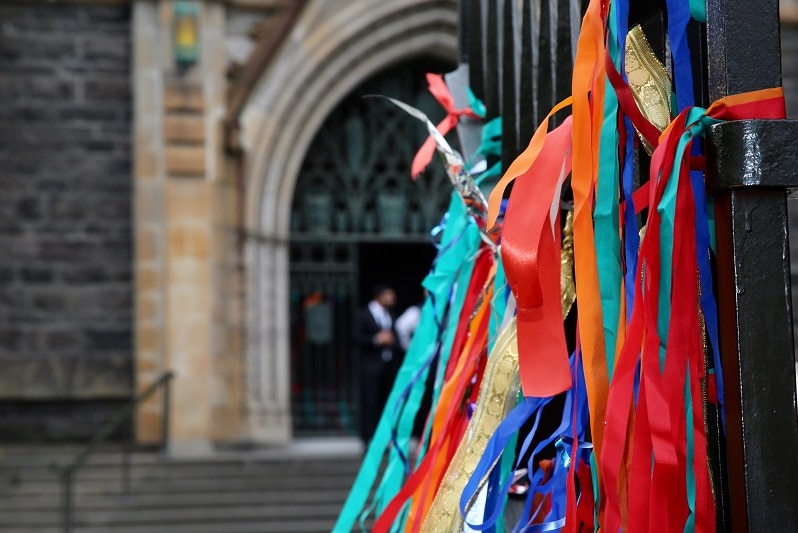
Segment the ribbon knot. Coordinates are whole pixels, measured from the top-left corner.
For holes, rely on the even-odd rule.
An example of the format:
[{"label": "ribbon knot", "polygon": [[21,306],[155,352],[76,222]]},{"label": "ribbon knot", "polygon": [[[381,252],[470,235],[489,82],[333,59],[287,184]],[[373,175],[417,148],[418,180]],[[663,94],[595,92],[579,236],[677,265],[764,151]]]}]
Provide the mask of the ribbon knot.
[{"label": "ribbon knot", "polygon": [[[453,98],[442,76],[437,74],[427,73],[426,77],[430,92],[447,113],[445,117],[435,128],[444,136],[457,126],[461,117],[467,117],[478,120],[482,118],[469,106],[462,109],[457,109]],[[411,168],[411,175],[414,180],[421,174],[431,161],[436,147],[433,137],[429,135],[414,157]]]}]

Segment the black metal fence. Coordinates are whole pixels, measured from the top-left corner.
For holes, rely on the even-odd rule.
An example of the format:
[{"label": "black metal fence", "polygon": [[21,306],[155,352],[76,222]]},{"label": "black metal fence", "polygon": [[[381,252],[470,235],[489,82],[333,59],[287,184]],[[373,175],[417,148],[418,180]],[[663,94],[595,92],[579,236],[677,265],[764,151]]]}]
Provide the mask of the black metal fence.
[{"label": "black metal fence", "polygon": [[[719,307],[721,359],[724,365],[727,428],[724,437],[718,413],[710,410],[709,452],[720,489],[716,495],[719,531],[798,531],[798,440],[787,215],[787,192],[798,185],[798,123],[791,121],[738,121],[715,126],[707,141],[708,180],[716,200],[717,239],[716,286]],[[518,155],[539,121],[555,103],[570,94],[572,65],[579,22],[588,2],[576,0],[461,0],[463,61],[469,64],[471,89],[485,102],[489,117],[500,115],[503,121],[503,162],[505,168]],[[707,0],[707,23],[692,23],[689,29],[697,102],[704,105],[728,95],[781,86],[778,0]],[[645,24],[654,51],[664,60],[667,17],[665,1],[630,2],[630,22]]]}]

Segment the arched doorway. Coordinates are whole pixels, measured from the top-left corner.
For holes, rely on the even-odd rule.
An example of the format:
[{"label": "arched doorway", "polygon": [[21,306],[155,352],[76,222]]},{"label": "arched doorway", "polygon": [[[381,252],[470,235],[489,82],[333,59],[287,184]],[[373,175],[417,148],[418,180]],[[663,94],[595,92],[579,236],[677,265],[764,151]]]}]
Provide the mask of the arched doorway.
[{"label": "arched doorway", "polygon": [[417,59],[393,66],[368,79],[348,95],[325,121],[308,150],[300,171],[292,204],[290,246],[291,388],[294,435],[357,435],[359,420],[359,358],[350,341],[353,317],[358,307],[365,304],[375,283],[388,283],[396,288],[398,299],[397,312],[421,300],[420,284],[435,254],[428,231],[437,224],[448,203],[451,187],[440,165],[433,163],[424,176],[413,182],[409,175],[410,161],[424,139],[423,130],[416,121],[382,100],[362,98],[370,93],[392,96],[423,109],[434,120],[442,118],[443,112],[426,90],[425,72],[446,72],[451,66],[431,59]]}]

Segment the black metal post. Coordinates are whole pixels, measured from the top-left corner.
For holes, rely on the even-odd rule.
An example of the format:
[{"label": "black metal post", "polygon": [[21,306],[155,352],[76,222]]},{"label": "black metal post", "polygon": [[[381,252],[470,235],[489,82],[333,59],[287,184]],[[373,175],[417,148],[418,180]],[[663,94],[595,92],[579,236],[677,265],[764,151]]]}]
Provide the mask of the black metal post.
[{"label": "black metal post", "polygon": [[552,4],[554,0],[542,0],[539,6],[538,62],[537,75],[537,111],[540,118],[544,117],[554,105],[554,68],[556,59],[555,52],[555,41],[553,36],[552,19]]},{"label": "black metal post", "polygon": [[520,152],[518,145],[518,133],[519,113],[517,93],[518,65],[516,54],[516,15],[517,7],[513,0],[505,0],[503,5],[502,24],[502,59],[503,63],[502,72],[501,114],[502,118],[502,168],[507,169]]},{"label": "black metal post", "polygon": [[533,134],[538,121],[535,109],[534,61],[536,41],[534,40],[535,32],[533,28],[534,18],[533,12],[536,8],[536,2],[532,0],[524,0],[522,5],[521,24],[521,58],[519,74],[519,123],[518,130],[519,146],[522,150]]},{"label": "black metal post", "polygon": [[[460,62],[463,63],[469,63],[470,44],[469,43],[469,31],[470,27],[469,22],[469,13],[471,9],[470,3],[476,0],[459,0],[459,27],[458,42]],[[480,37],[478,34],[476,38]]]},{"label": "black metal post", "polygon": [[170,422],[170,402],[171,380],[171,376],[164,381],[163,390],[162,426],[162,446],[161,452],[165,455],[168,453],[170,436],[169,426]]},{"label": "black metal post", "polygon": [[484,101],[485,97],[484,47],[483,44],[483,13],[481,4],[481,0],[460,0],[468,5],[467,30],[468,57],[469,69],[469,84],[472,90],[477,97]]},{"label": "black metal post", "polygon": [[122,494],[126,497],[130,495],[131,462],[132,432],[128,431],[128,434],[125,439],[124,447],[122,457],[123,464],[122,465]]},{"label": "black metal post", "polygon": [[[732,531],[798,531],[798,440],[786,198],[787,189],[798,186],[798,160],[795,148],[798,124],[785,121],[739,121],[713,126],[707,145],[708,180],[716,193],[717,273],[721,354],[725,382],[729,503]],[[727,95],[781,86],[778,0],[709,0],[707,25],[709,98],[713,101]]]},{"label": "black metal post", "polygon": [[487,5],[486,20],[485,62],[484,66],[485,78],[485,97],[484,101],[487,112],[487,120],[500,115],[501,107],[501,72],[500,67],[501,55],[499,26],[500,22],[496,0],[490,0]]}]

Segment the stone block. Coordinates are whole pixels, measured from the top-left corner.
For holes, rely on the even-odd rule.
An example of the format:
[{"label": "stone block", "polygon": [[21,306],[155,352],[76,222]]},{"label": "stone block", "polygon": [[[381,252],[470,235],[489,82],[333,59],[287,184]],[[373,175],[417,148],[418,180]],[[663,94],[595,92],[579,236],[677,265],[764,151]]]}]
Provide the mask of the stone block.
[{"label": "stone block", "polygon": [[136,330],[136,348],[137,352],[146,351],[157,351],[160,347],[160,330],[153,326],[139,326]]},{"label": "stone block", "polygon": [[152,143],[142,140],[143,144],[140,143],[136,150],[135,159],[135,174],[137,179],[154,179],[157,175],[157,153],[154,147],[147,149],[147,146]]},{"label": "stone block", "polygon": [[[145,296],[140,294],[136,299],[136,322],[153,322],[159,317],[159,303],[153,296]],[[137,350],[140,348],[139,341],[137,343]]]},{"label": "stone block", "polygon": [[[98,266],[85,266],[79,265],[71,268],[62,269],[61,274],[61,279],[66,282],[72,284],[90,284],[104,282],[108,280],[108,272],[105,268]],[[130,279],[128,274],[127,279]]]},{"label": "stone block", "polygon": [[86,7],[84,11],[84,16],[89,26],[109,27],[113,27],[113,23],[117,24],[125,28],[129,26],[131,14],[129,5],[123,4],[121,5],[108,5],[104,6],[96,5],[90,7]]},{"label": "stone block", "polygon": [[53,268],[49,266],[45,267],[23,267],[20,272],[22,281],[29,283],[50,283],[53,279]]},{"label": "stone block", "polygon": [[205,161],[205,150],[203,146],[173,146],[166,146],[166,164],[167,172],[170,176],[183,177],[204,177],[206,168]]},{"label": "stone block", "polygon": [[181,85],[168,85],[165,90],[164,100],[165,110],[168,112],[191,112],[202,113],[204,108],[202,88],[201,87]]},{"label": "stone block", "polygon": [[169,229],[169,256],[194,258],[202,260],[208,259],[209,255],[209,237],[206,229],[195,225],[179,225]]},{"label": "stone block", "polygon": [[158,244],[159,236],[157,231],[153,229],[145,229],[143,228],[136,231],[136,255],[139,260],[147,261],[158,259]]},{"label": "stone block", "polygon": [[163,417],[160,411],[146,410],[141,408],[136,417],[135,432],[136,442],[141,445],[156,445],[162,443],[163,423]]},{"label": "stone block", "polygon": [[97,326],[86,329],[85,332],[87,339],[87,348],[91,350],[118,350],[129,351],[132,347],[131,331],[127,328],[118,328],[112,327],[102,328]]},{"label": "stone block", "polygon": [[116,63],[121,67],[127,67],[130,60],[131,45],[129,41],[120,39],[114,36],[93,35],[83,39],[83,56],[86,60],[94,62],[100,62],[105,65]]},{"label": "stone block", "polygon": [[22,335],[20,331],[12,329],[2,329],[0,332],[0,350],[4,350],[15,351],[19,349],[21,345]]},{"label": "stone block", "polygon": [[42,217],[41,212],[39,199],[28,197],[20,200],[17,204],[17,209],[16,216],[21,219],[26,220],[38,220]]},{"label": "stone block", "polygon": [[[110,352],[102,356],[92,357],[81,355],[54,357],[38,357],[21,360],[17,357],[4,357],[0,359],[3,371],[0,375],[0,400],[46,400],[51,399],[63,402],[65,398],[74,400],[109,399],[129,399],[132,393],[132,369],[130,355]],[[48,341],[45,333],[43,342]]]},{"label": "stone block", "polygon": [[127,102],[131,101],[131,84],[129,80],[123,79],[107,79],[105,80],[90,80],[85,82],[84,90],[86,99],[90,101],[93,100],[105,102],[114,102],[118,101]]},{"label": "stone block", "polygon": [[[6,443],[39,442],[85,442],[112,416],[124,405],[125,400],[102,400],[65,402],[61,401],[25,402],[18,400],[0,402],[0,440]],[[129,424],[122,424],[121,428],[109,437],[113,441],[122,440],[131,429]]]},{"label": "stone block", "polygon": [[47,348],[51,349],[64,350],[73,349],[80,346],[82,338],[79,332],[71,330],[56,330],[48,333],[46,339]]},{"label": "stone block", "polygon": [[[158,350],[144,351],[137,348],[136,367],[137,376],[158,376],[163,370],[164,365],[161,359],[161,352]],[[139,382],[139,386],[143,385]]]},{"label": "stone block", "polygon": [[205,129],[203,115],[173,114],[165,116],[164,131],[166,141],[171,142],[185,144],[200,144],[204,142],[205,138]]},{"label": "stone block", "polygon": [[140,267],[137,269],[136,284],[136,290],[138,294],[145,294],[156,293],[159,291],[160,277],[159,271],[154,267]]}]

